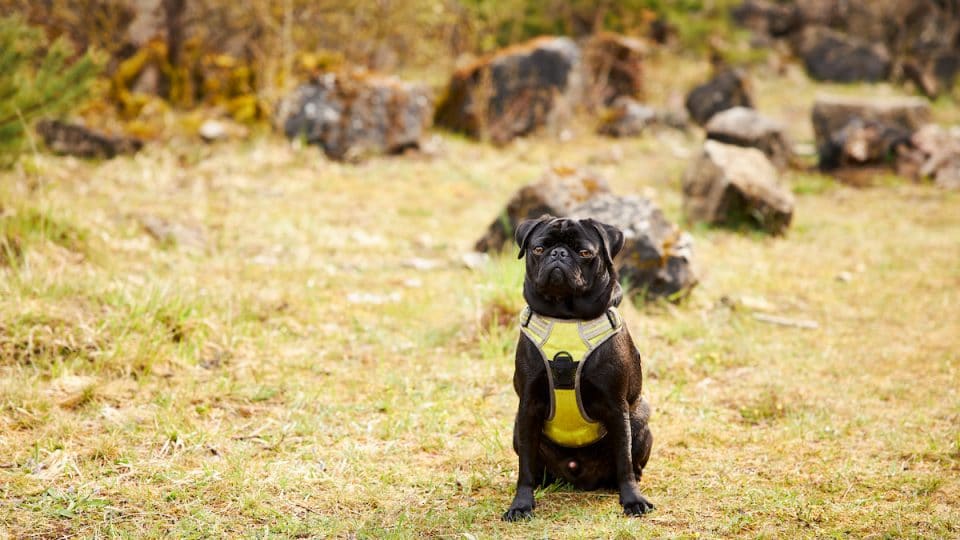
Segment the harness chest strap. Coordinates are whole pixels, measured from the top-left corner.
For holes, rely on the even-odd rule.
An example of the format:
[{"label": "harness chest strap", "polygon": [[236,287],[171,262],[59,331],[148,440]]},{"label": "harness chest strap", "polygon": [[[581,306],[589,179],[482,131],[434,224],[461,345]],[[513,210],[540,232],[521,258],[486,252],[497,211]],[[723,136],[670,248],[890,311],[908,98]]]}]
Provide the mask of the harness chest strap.
[{"label": "harness chest strap", "polygon": [[541,316],[532,311],[528,306],[520,314],[520,330],[537,346],[546,368],[550,390],[550,409],[544,427],[544,434],[557,444],[569,447],[587,446],[605,436],[604,426],[587,415],[582,399],[580,388],[580,374],[591,353],[623,328],[623,321],[616,308],[611,308],[602,316],[592,320],[559,319]]}]

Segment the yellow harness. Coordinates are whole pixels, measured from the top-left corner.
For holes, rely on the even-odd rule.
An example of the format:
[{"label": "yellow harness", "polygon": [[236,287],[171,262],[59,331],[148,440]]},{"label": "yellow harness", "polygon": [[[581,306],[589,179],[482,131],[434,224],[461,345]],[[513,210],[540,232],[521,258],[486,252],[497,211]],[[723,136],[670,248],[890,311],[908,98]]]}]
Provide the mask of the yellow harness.
[{"label": "yellow harness", "polygon": [[537,346],[545,365],[549,381],[551,400],[550,407],[543,433],[556,444],[567,447],[582,447],[596,442],[607,433],[603,425],[589,417],[582,402],[580,391],[580,374],[591,353],[623,328],[623,321],[616,308],[611,308],[601,317],[591,320],[555,319],[536,314],[528,306],[520,314],[520,330]]}]

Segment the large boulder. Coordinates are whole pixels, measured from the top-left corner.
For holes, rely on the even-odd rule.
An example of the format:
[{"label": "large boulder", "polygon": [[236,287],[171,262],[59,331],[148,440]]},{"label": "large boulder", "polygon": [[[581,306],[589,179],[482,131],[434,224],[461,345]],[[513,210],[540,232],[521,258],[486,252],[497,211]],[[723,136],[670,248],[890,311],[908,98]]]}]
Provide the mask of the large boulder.
[{"label": "large boulder", "polygon": [[498,144],[506,143],[516,137],[525,135],[546,124],[553,113],[564,108],[560,102],[575,103],[582,99],[581,51],[574,41],[565,37],[542,37],[503,50],[456,71],[450,80],[446,94],[437,107],[434,118],[436,124],[477,138],[488,139]]},{"label": "large boulder", "polygon": [[670,111],[659,110],[643,104],[632,98],[625,96],[621,96],[616,99],[604,113],[597,130],[599,134],[615,137],[629,137],[639,135],[649,128],[657,126],[663,126],[681,130],[687,129],[687,118],[683,115],[674,113]]},{"label": "large boulder", "polygon": [[643,91],[643,59],[647,52],[645,44],[639,39],[608,32],[602,32],[589,37],[584,46],[584,65],[586,72],[586,82],[587,98],[591,104],[609,105],[619,97],[639,98]]},{"label": "large boulder", "polygon": [[917,98],[856,98],[836,96],[818,96],[813,107],[812,120],[821,169],[828,170],[869,165],[889,165],[901,146],[910,147],[910,136],[920,127],[928,122],[931,114],[928,101]]},{"label": "large boulder", "polygon": [[753,109],[744,107],[735,107],[718,113],[712,117],[706,126],[707,138],[728,144],[756,148],[762,151],[778,169],[782,170],[788,167],[792,158],[791,144],[784,125],[768,118]]},{"label": "large boulder", "polygon": [[767,0],[746,0],[731,9],[731,16],[736,23],[759,34],[774,37],[780,37],[785,36],[797,29],[803,24],[802,14],[798,6],[772,2]]},{"label": "large boulder", "polygon": [[731,9],[732,19],[742,26],[752,29],[762,41],[771,38],[787,38],[796,55],[802,58],[812,77],[822,80],[845,82],[907,79],[911,81],[927,96],[932,97],[952,88],[960,67],[960,53],[955,45],[960,42],[960,12],[955,3],[930,0],[746,0]]},{"label": "large boulder", "polygon": [[119,155],[136,153],[143,147],[143,141],[132,137],[111,135],[94,130],[82,125],[55,120],[40,120],[36,126],[36,131],[42,137],[46,147],[56,154],[69,155],[84,158],[90,158],[109,159]]},{"label": "large boulder", "polygon": [[852,120],[856,118],[875,121],[888,125],[900,127],[912,132],[929,122],[931,111],[929,103],[923,99],[907,97],[891,97],[873,98],[830,95],[817,95],[811,116],[816,140],[818,144],[828,136],[842,128]]},{"label": "large boulder", "polygon": [[678,299],[686,295],[698,282],[693,266],[693,241],[691,236],[666,219],[661,210],[649,200],[638,196],[618,196],[605,192],[590,199],[573,209],[570,216],[580,218],[590,218],[618,227],[624,234],[624,247],[615,260],[620,276],[628,285],[628,289],[641,291],[647,298],[659,298]]},{"label": "large boulder", "polygon": [[371,154],[393,154],[417,147],[429,126],[432,103],[427,89],[422,85],[405,82],[396,78],[360,72],[327,73],[300,87],[285,106],[288,110],[283,127],[284,132],[288,138],[304,137],[307,143],[319,145],[329,157],[336,160],[356,160]]},{"label": "large boulder", "polygon": [[709,81],[693,89],[686,97],[685,106],[692,120],[701,125],[706,124],[712,116],[721,111],[740,106],[753,108],[753,101],[745,73],[739,69],[727,69],[717,74]]},{"label": "large boulder", "polygon": [[630,288],[642,291],[648,298],[659,297],[678,299],[684,296],[697,282],[692,266],[692,238],[667,221],[662,212],[648,200],[637,197],[618,197],[611,193],[606,181],[589,170],[560,167],[553,167],[539,181],[522,187],[512,196],[503,212],[490,225],[487,232],[476,242],[475,249],[482,252],[498,251],[513,243],[513,235],[517,225],[525,219],[534,219],[546,214],[561,217],[593,218],[619,227],[625,234],[625,246],[615,262],[621,274],[630,283]]},{"label": "large boulder", "polygon": [[889,77],[892,64],[890,53],[884,43],[872,43],[823,27],[811,26],[804,29],[797,38],[796,49],[811,77],[817,80],[839,82],[875,82],[885,80]]},{"label": "large boulder", "polygon": [[760,150],[735,146],[707,140],[702,153],[690,164],[683,176],[684,211],[690,221],[732,226],[747,223],[773,234],[783,233],[790,223],[793,215],[794,201],[792,193],[780,184],[777,171],[767,158]]},{"label": "large boulder", "polygon": [[498,251],[513,241],[513,235],[518,224],[527,219],[532,219],[548,214],[559,217],[568,216],[575,207],[599,194],[609,193],[610,189],[606,180],[589,170],[564,167],[553,167],[547,171],[540,180],[522,187],[512,196],[504,210],[490,225],[487,231],[475,244],[475,249],[481,252]]}]

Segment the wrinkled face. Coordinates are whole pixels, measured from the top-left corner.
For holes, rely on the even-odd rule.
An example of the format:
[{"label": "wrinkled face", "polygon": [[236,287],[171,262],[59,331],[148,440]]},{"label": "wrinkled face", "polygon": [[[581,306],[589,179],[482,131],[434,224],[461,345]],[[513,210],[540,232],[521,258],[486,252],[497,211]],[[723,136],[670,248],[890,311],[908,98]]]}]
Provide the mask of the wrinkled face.
[{"label": "wrinkled face", "polygon": [[603,242],[598,232],[589,225],[579,220],[569,219],[553,219],[532,231],[526,242],[526,271],[537,292],[547,297],[562,298],[581,296],[592,290],[598,277],[606,276],[608,271],[602,254]]}]

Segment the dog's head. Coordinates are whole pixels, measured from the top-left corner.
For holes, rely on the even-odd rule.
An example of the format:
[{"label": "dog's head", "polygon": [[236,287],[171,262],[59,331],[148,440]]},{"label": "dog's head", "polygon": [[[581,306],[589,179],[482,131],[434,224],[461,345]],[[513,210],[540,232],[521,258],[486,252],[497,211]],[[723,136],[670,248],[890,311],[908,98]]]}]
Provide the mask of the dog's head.
[{"label": "dog's head", "polygon": [[622,294],[613,260],[625,244],[623,234],[615,227],[589,219],[555,218],[551,216],[544,216],[538,219],[524,221],[517,227],[516,236],[520,258],[526,257],[526,275],[524,285],[524,297],[533,310],[544,315],[562,318],[592,318],[600,316],[609,306],[619,304]]}]

